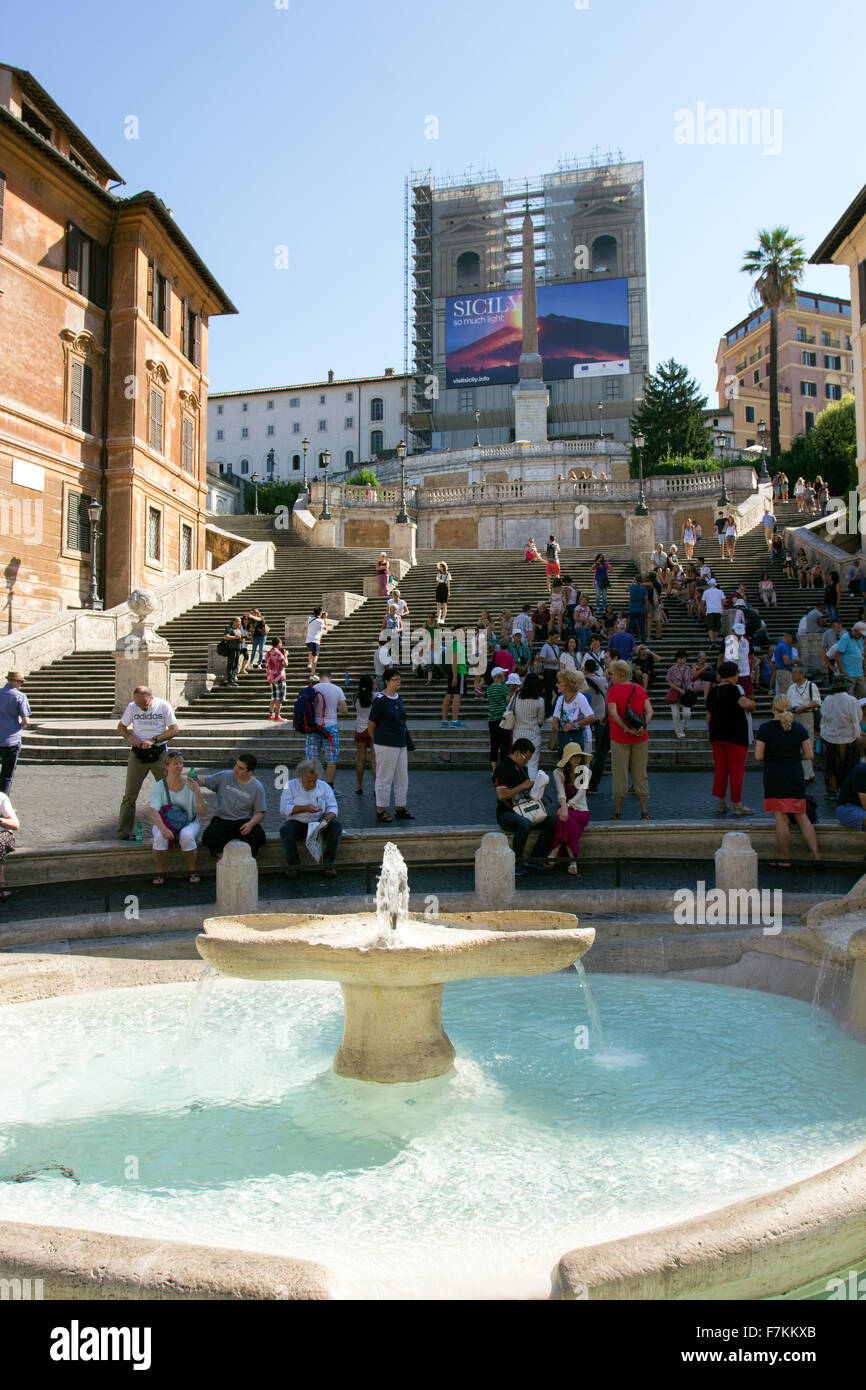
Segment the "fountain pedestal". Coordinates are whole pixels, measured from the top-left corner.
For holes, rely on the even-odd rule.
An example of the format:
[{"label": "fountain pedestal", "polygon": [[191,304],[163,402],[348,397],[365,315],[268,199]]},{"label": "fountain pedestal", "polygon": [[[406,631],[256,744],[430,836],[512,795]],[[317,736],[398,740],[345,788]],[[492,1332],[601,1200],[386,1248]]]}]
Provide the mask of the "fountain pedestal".
[{"label": "fountain pedestal", "polygon": [[334,1069],[339,1075],[379,1083],[414,1082],[441,1075],[452,1068],[456,1050],[442,1028],[441,1011],[443,984],[389,988],[342,982],[341,987],[345,1005],[343,1038],[334,1060]]}]

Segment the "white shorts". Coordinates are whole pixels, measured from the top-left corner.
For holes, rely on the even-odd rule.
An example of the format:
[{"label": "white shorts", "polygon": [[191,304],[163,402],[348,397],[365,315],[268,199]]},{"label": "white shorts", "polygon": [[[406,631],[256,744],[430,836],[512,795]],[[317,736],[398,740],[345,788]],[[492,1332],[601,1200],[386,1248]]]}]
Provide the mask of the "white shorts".
[{"label": "white shorts", "polygon": [[[197,849],[197,841],[201,831],[199,820],[194,820],[181,829],[179,833],[179,842],[181,851],[191,851]],[[170,849],[170,844],[162,832],[157,826],[152,826],[152,847],[154,851],[160,852]]]}]

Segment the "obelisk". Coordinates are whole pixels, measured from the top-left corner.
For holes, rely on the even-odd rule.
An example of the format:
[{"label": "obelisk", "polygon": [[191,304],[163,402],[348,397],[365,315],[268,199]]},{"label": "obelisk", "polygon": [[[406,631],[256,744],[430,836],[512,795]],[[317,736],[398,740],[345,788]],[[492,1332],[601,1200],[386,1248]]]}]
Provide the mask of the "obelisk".
[{"label": "obelisk", "polygon": [[527,441],[533,443],[547,442],[547,418],[548,392],[543,383],[542,359],[538,351],[538,337],[535,262],[534,229],[527,201],[522,230],[522,349],[519,361],[518,382],[513,391],[515,414],[515,441]]}]

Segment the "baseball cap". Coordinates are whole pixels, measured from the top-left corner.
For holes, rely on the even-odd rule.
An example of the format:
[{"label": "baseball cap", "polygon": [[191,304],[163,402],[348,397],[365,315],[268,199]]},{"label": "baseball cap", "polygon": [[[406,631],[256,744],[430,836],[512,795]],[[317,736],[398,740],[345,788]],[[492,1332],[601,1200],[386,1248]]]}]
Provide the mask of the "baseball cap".
[{"label": "baseball cap", "polygon": [[506,668],[502,668],[501,666],[492,667],[491,678],[505,673]]},{"label": "baseball cap", "polygon": [[866,623],[860,622],[855,623],[852,630],[858,633],[866,633]]},{"label": "baseball cap", "polygon": [[715,577],[710,577],[708,581],[708,587],[717,587],[717,581]]}]

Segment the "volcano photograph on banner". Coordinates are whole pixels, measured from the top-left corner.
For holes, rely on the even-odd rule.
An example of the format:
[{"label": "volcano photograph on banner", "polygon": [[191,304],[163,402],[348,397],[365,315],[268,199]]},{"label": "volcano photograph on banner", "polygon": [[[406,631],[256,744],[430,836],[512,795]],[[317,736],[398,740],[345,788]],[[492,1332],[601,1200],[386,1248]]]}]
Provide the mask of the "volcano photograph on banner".
[{"label": "volcano photograph on banner", "polygon": [[[549,381],[593,375],[629,373],[628,283],[625,277],[538,287],[537,312],[539,351],[543,361],[543,379]],[[522,292],[518,289],[450,297],[446,301],[446,387],[516,383],[522,343]]]}]

